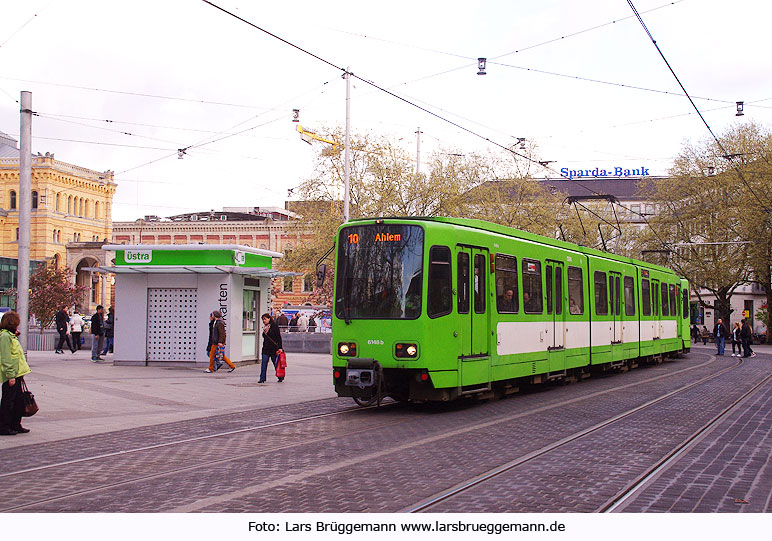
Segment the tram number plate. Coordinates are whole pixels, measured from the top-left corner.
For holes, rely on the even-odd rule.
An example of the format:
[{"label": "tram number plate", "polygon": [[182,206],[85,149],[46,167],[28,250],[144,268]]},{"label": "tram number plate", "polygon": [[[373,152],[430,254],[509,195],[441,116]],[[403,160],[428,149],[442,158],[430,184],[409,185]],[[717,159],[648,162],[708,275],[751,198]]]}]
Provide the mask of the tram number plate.
[{"label": "tram number plate", "polygon": [[346,385],[356,387],[363,388],[372,386],[374,383],[374,370],[368,369],[348,369],[346,376]]}]

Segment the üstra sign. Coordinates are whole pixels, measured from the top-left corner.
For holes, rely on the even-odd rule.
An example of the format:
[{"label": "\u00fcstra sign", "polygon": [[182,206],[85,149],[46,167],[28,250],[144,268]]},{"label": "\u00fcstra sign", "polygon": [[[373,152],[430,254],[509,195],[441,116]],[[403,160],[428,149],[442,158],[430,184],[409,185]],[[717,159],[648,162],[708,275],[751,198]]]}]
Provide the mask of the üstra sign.
[{"label": "\u00fcstra sign", "polygon": [[150,263],[152,260],[152,251],[142,250],[126,250],[124,253],[124,258],[125,262],[130,263]]},{"label": "\u00fcstra sign", "polygon": [[591,170],[587,169],[581,169],[573,170],[566,168],[561,168],[560,172],[562,177],[567,178],[571,180],[575,178],[585,178],[614,177],[627,177],[650,176],[649,168],[643,167],[633,169],[629,169],[621,167],[616,167],[612,169],[604,169],[596,168]]}]

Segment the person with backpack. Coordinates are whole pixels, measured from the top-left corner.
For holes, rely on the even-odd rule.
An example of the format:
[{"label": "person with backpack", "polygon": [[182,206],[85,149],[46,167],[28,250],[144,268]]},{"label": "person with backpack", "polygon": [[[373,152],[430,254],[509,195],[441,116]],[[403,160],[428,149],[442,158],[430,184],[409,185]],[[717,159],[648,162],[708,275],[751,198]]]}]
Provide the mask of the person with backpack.
[{"label": "person with backpack", "polygon": [[[230,367],[228,372],[233,372],[236,366],[225,356],[224,351],[226,340],[226,328],[220,311],[216,310],[210,313],[209,336],[207,351],[209,355],[209,367],[204,371],[207,373],[213,373],[219,369],[223,361]],[[218,349],[222,352],[222,361],[217,359],[218,363],[216,365],[216,357]]]}]

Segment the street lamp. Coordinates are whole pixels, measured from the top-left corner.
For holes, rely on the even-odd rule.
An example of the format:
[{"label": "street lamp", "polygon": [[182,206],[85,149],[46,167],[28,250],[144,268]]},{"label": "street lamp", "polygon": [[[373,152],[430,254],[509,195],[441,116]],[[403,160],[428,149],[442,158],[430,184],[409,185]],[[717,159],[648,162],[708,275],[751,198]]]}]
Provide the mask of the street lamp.
[{"label": "street lamp", "polygon": [[744,103],[743,101],[737,101],[736,103],[736,107],[737,113],[736,111],[736,116],[742,116],[744,115],[743,111]]},{"label": "street lamp", "polygon": [[485,58],[478,58],[478,75],[486,75],[486,70],[485,72],[487,59]]}]

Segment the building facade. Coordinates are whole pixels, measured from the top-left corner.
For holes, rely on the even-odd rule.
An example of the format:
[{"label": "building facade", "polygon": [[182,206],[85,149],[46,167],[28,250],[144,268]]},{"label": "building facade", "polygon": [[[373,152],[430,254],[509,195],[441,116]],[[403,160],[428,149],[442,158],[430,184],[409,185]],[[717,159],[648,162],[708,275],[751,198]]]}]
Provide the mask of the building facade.
[{"label": "building facade", "polygon": [[[66,265],[76,272],[76,281],[81,284],[89,284],[92,288],[92,294],[79,309],[91,313],[97,304],[110,305],[109,293],[104,294],[101,279],[85,269],[105,263],[105,254],[96,252],[82,253],[83,243],[105,243],[112,237],[111,206],[116,187],[112,171],[99,172],[56,160],[52,153],[32,155],[32,197],[30,251],[31,267],[44,263],[58,267]],[[18,258],[19,192],[20,151],[16,140],[0,131],[0,233],[2,240],[0,251],[0,290],[4,291],[16,285],[15,269],[11,272]],[[8,306],[13,301],[7,295],[0,297],[0,305]]]}]

